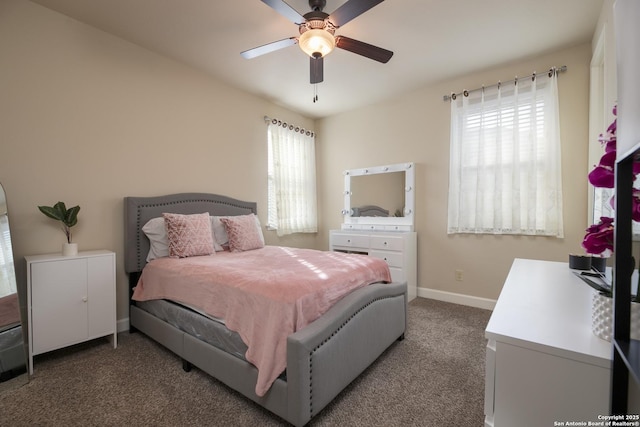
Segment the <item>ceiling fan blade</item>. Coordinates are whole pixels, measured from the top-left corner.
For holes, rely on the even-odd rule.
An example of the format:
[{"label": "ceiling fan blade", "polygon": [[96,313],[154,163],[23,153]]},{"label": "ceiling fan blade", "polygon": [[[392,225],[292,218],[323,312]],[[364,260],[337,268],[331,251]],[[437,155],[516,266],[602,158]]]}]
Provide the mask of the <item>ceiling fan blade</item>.
[{"label": "ceiling fan blade", "polygon": [[299,25],[305,22],[305,18],[283,0],[260,0],[285,17],[294,23]]},{"label": "ceiling fan blade", "polygon": [[363,56],[382,63],[387,63],[393,55],[393,52],[376,46],[353,39],[343,36],[336,36],[336,45],[337,47]]},{"label": "ceiling fan blade", "polygon": [[321,83],[323,80],[323,57],[314,58],[310,56],[310,83],[312,84]]},{"label": "ceiling fan blade", "polygon": [[349,0],[341,6],[328,16],[330,17],[327,19],[337,27],[340,27],[344,25],[348,22],[362,14],[385,0]]},{"label": "ceiling fan blade", "polygon": [[239,54],[246,59],[249,59],[275,51],[292,45],[297,44],[297,38],[292,37],[285,39],[270,43],[254,48],[244,51]]}]

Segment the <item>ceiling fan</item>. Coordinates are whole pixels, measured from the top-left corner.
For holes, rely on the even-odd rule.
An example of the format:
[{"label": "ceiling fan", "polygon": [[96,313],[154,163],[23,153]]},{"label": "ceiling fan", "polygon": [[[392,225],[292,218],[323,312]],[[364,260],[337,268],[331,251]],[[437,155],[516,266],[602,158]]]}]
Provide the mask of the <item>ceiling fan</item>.
[{"label": "ceiling fan", "polygon": [[310,12],[301,15],[283,0],[260,0],[294,23],[299,26],[299,37],[292,37],[267,44],[241,52],[244,58],[249,59],[296,44],[310,57],[310,83],[315,84],[323,81],[323,58],[336,47],[358,54],[382,63],[386,63],[393,57],[393,52],[379,47],[340,35],[334,36],[336,30],[355,18],[382,2],[384,0],[349,0],[329,15],[322,10],[326,5],[326,0],[309,0]]}]

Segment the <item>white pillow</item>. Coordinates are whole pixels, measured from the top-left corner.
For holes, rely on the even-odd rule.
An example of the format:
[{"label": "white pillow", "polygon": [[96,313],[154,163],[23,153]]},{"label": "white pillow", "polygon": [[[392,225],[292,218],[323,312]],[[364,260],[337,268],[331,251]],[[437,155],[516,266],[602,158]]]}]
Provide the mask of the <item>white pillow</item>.
[{"label": "white pillow", "polygon": [[142,227],[142,230],[148,238],[150,242],[150,249],[146,259],[147,262],[157,258],[168,257],[169,255],[169,243],[166,231],[164,217],[158,217],[150,220]]},{"label": "white pillow", "polygon": [[226,231],[225,227],[220,218],[228,218],[225,216],[211,216],[211,223],[214,240],[214,247],[216,251],[221,251],[225,250],[223,246],[228,246],[228,235]]}]

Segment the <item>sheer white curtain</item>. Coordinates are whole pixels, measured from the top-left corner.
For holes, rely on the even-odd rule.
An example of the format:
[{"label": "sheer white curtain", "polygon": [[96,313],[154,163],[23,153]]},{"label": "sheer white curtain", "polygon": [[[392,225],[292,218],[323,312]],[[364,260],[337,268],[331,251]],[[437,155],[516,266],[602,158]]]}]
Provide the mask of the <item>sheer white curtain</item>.
[{"label": "sheer white curtain", "polygon": [[551,76],[534,77],[471,92],[466,96],[459,96],[451,101],[450,174],[448,208],[448,233],[474,233],[539,235],[563,237],[561,165],[561,154],[557,86],[557,75],[554,71]]},{"label": "sheer white curtain", "polygon": [[317,232],[316,172],[315,159],[315,135],[311,132],[276,121],[268,124],[268,148],[269,202],[268,225],[271,229],[276,229],[279,236],[295,233],[308,233]]}]

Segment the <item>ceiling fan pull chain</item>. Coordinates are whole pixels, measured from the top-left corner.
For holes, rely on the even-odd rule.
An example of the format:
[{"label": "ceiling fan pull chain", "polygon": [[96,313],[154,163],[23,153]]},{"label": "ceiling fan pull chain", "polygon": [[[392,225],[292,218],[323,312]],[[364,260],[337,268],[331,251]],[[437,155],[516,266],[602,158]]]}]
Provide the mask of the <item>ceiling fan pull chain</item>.
[{"label": "ceiling fan pull chain", "polygon": [[315,104],[318,100],[317,89],[317,84],[314,84],[314,94],[313,101]]}]

